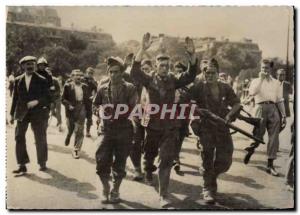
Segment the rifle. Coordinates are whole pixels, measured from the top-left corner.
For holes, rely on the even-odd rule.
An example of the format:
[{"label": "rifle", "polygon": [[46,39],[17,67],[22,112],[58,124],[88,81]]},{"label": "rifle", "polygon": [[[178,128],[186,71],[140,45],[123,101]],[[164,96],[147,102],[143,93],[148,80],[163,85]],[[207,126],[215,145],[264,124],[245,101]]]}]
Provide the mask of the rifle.
[{"label": "rifle", "polygon": [[219,122],[226,125],[228,127],[254,140],[254,141],[258,143],[264,144],[266,143],[262,140],[258,138],[236,126],[231,123],[228,122],[222,118],[213,113],[206,109],[197,108],[195,109],[199,114],[199,115],[203,117],[208,119],[209,120],[214,123],[215,122]]}]

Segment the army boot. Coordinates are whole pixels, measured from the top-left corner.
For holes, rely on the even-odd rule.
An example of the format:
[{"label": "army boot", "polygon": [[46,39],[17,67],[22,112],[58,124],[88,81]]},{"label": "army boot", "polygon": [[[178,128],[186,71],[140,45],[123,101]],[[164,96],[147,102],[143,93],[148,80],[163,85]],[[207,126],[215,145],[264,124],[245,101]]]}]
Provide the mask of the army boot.
[{"label": "army boot", "polygon": [[203,199],[206,204],[213,204],[215,203],[215,199],[213,194],[210,190],[206,190],[204,191],[203,192]]},{"label": "army boot", "polygon": [[113,184],[113,189],[111,190],[110,197],[110,203],[115,204],[117,204],[121,202],[119,191],[120,186],[122,181],[122,179],[114,179]]},{"label": "army boot", "polygon": [[108,204],[109,202],[110,186],[109,181],[109,177],[106,177],[100,176],[100,179],[102,183],[103,189],[102,193],[103,197],[102,201],[100,201],[104,204]]}]

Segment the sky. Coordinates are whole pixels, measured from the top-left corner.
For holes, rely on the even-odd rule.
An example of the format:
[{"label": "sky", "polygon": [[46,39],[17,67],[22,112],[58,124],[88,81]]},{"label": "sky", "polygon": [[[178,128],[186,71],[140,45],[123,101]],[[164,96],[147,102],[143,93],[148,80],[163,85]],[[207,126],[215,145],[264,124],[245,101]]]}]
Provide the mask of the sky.
[{"label": "sky", "polygon": [[290,13],[290,29],[289,58],[293,62],[293,50],[294,46],[293,35],[293,11],[291,7],[211,7],[111,7],[86,7],[82,6],[74,7],[55,7],[64,27],[70,27],[72,22],[77,29],[89,29],[93,26],[99,27],[105,32],[112,34],[113,38],[117,43],[129,40],[141,40],[143,34],[146,32],[156,35],[163,33],[168,35],[186,37],[184,36],[199,37],[211,36],[218,38],[224,37],[236,41],[240,40],[245,37],[251,39],[258,44],[263,53],[263,57],[275,57],[286,58],[287,46],[288,17]]}]

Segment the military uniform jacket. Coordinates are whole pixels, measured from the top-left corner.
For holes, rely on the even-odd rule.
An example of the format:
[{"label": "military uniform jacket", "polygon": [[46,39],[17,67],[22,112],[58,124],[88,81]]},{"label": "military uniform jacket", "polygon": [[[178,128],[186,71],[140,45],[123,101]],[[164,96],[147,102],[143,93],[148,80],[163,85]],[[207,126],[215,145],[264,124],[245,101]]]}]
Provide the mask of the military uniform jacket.
[{"label": "military uniform jacket", "polygon": [[[140,62],[134,61],[131,71],[131,75],[135,81],[140,83],[146,88],[148,95],[148,103],[153,104],[159,104],[161,108],[164,103],[169,105],[175,103],[175,90],[184,86],[194,81],[197,71],[197,61],[195,65],[189,65],[187,70],[176,77],[173,73],[169,73],[165,79],[166,80],[162,80],[160,76],[156,73],[152,74],[148,74],[142,71],[141,70],[141,66]],[[145,119],[143,125],[150,128],[155,130],[170,129],[180,126],[178,120],[166,119],[160,119],[160,117],[151,115],[149,116],[145,115],[145,117],[149,117],[149,120]]]},{"label": "military uniform jacket", "polygon": [[[137,99],[137,94],[136,89],[134,85],[125,81],[124,80],[120,86],[122,88],[117,90],[119,92],[117,96],[113,97],[113,94],[111,90],[111,82],[109,81],[104,83],[100,85],[94,100],[93,105],[97,107],[101,105],[110,104],[114,105],[115,109],[117,104],[124,104],[129,106],[129,110],[131,110],[135,107]],[[117,119],[103,119],[104,127],[104,131],[109,128],[131,127],[132,123],[130,119],[128,119],[130,112],[128,112],[128,113],[122,116],[121,116]],[[113,116],[114,116],[114,112],[109,113]],[[108,112],[104,112],[105,116]]]},{"label": "military uniform jacket", "polygon": [[[25,80],[25,73],[15,78],[14,90],[11,109],[10,114],[17,120],[22,121],[26,115],[30,113],[32,117],[43,117],[47,115],[49,110],[48,107],[50,103],[50,94],[46,79],[37,73],[33,73],[32,76],[28,92],[27,90]],[[27,107],[27,103],[34,100],[38,100],[38,105],[33,108],[29,110]]]},{"label": "military uniform jacket", "polygon": [[[67,118],[74,117],[76,118],[78,114],[77,112],[76,114],[76,108],[72,110],[68,109],[70,105],[74,107],[78,104],[78,101],[76,101],[75,84],[72,80],[72,82],[65,83],[62,95],[62,103],[65,107],[66,115]],[[89,103],[90,98],[89,98],[87,85],[86,85],[82,83],[83,98],[82,102],[85,108],[87,109],[89,107],[87,107]],[[80,112],[79,109],[78,112]]]},{"label": "military uniform jacket", "polygon": [[[219,94],[218,100],[215,99],[212,94],[207,82],[202,82],[198,81],[189,89],[189,95],[191,96],[191,100],[194,100],[199,108],[206,109],[219,116],[223,118],[227,115],[228,111],[228,107],[231,107],[240,102],[239,98],[236,95],[233,90],[229,85],[222,82],[218,82]],[[206,129],[210,130],[212,129],[216,131],[218,130],[222,132],[228,130],[225,125],[221,124],[213,124],[206,120],[201,118],[201,129]]]}]

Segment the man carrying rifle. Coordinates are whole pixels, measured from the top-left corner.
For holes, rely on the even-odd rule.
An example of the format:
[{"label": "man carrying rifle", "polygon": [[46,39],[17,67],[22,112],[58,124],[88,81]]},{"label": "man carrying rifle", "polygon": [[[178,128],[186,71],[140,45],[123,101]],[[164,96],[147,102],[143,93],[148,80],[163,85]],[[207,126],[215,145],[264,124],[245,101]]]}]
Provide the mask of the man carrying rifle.
[{"label": "man carrying rifle", "polygon": [[[200,117],[199,127],[196,132],[194,133],[200,137],[202,147],[201,152],[203,170],[203,178],[204,182],[203,189],[203,197],[206,203],[211,204],[215,203],[215,195],[217,191],[217,177],[222,173],[227,172],[232,163],[233,144],[229,129],[226,124],[215,121],[215,122],[205,117]],[[233,121],[235,114],[240,107],[240,103],[239,99],[235,94],[232,88],[227,84],[218,81],[219,68],[218,63],[215,59],[212,59],[207,61],[206,65],[204,65],[203,69],[205,81],[195,83],[190,89],[190,93],[191,99],[195,101],[198,107],[205,109],[222,118],[229,122]],[[232,107],[230,112],[227,111],[228,106]]]}]

